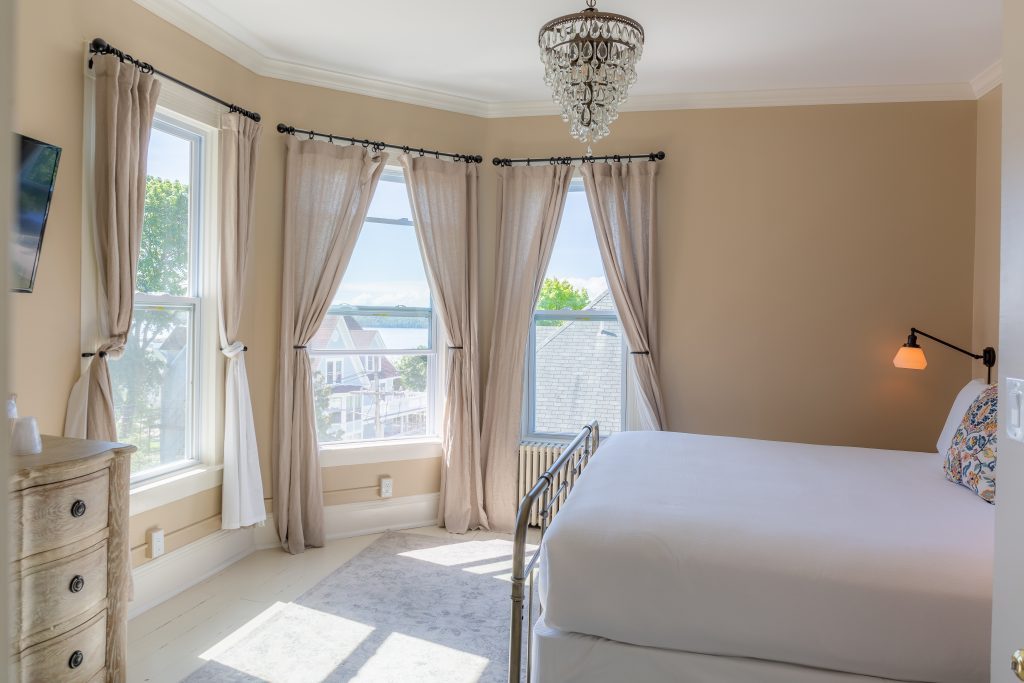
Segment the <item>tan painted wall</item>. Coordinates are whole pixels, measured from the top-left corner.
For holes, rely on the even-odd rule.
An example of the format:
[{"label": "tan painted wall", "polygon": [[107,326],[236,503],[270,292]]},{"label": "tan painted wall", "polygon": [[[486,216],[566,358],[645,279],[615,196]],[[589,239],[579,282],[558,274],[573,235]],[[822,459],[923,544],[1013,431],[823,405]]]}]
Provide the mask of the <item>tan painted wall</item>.
[{"label": "tan painted wall", "polygon": [[[642,113],[623,115],[603,151],[666,150],[659,207],[662,377],[672,430],[921,450],[932,445],[950,398],[971,372],[967,361],[932,350],[928,373],[896,372],[889,360],[911,324],[965,341],[971,337],[975,196],[976,103],[956,102]],[[34,56],[17,65],[16,130],[62,145],[64,154],[34,295],[11,295],[12,384],[24,413],[37,415],[44,432],[61,431],[67,393],[79,371],[83,53],[86,41],[98,35],[184,79],[265,115],[258,185],[256,245],[241,338],[250,346],[248,364],[267,495],[271,494],[269,458],[279,326],[282,225],[283,144],[273,127],[277,122],[450,150],[505,155],[578,153],[558,118],[487,120],[258,77],[127,0],[39,0],[21,3],[17,51]],[[407,477],[392,463],[331,469],[324,474],[328,503],[365,500],[377,475],[393,474],[398,496],[437,490],[436,460],[406,462]],[[131,528],[136,549],[149,525],[161,524],[168,533],[168,548],[216,527],[215,491],[139,515]],[[489,341],[495,224],[495,170],[486,162],[481,170],[482,335]]]},{"label": "tan painted wall", "polygon": [[[972,350],[977,351],[987,346],[999,347],[999,311],[1001,198],[1002,88],[998,87],[978,100],[977,141],[975,244],[973,290],[973,321]],[[981,378],[986,376],[984,365],[976,364],[974,377]],[[997,377],[998,363],[993,373],[993,378]]]},{"label": "tan painted wall", "polygon": [[[595,153],[666,151],[659,182],[658,273],[662,386],[671,430],[809,442],[920,450],[932,449],[951,399],[971,374],[968,360],[929,347],[930,367],[923,373],[895,370],[890,361],[912,325],[967,343],[971,338],[976,103],[952,102],[657,112],[624,114]],[[487,149],[515,156],[579,153],[559,120],[527,118],[495,122]],[[486,235],[484,273],[493,261],[493,235]],[[484,216],[494,212],[493,194],[484,201]]]}]

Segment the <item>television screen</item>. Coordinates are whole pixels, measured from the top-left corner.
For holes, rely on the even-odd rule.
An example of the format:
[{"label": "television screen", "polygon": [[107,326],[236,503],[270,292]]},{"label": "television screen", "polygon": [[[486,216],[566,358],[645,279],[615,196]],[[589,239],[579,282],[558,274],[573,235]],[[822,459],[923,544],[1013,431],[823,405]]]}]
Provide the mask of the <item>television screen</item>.
[{"label": "television screen", "polygon": [[10,237],[11,289],[20,292],[32,292],[40,254],[43,236],[51,200],[61,152],[61,148],[24,136],[17,136],[20,141],[20,166],[18,170],[18,205],[17,218]]}]

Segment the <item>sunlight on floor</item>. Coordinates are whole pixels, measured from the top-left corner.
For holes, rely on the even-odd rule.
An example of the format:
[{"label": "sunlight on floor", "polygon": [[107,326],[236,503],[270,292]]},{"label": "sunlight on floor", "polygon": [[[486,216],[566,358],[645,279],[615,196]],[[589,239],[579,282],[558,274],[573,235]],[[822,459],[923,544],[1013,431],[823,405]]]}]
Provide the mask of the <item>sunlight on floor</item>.
[{"label": "sunlight on floor", "polygon": [[[374,627],[295,604],[278,602],[202,654],[200,658],[214,661],[231,668],[265,680],[283,683],[297,683],[323,680],[351,655],[360,644],[374,631]],[[301,652],[301,667],[296,667],[296,655]],[[246,655],[254,651],[260,652],[262,656],[255,658]],[[231,648],[245,640],[247,648]],[[274,627],[263,629],[259,627],[272,621]]]},{"label": "sunlight on floor", "polygon": [[440,545],[435,547],[404,552],[399,556],[422,560],[443,566],[453,566],[503,558],[512,558],[513,545],[510,541],[499,539],[485,541],[471,541]]},{"label": "sunlight on floor", "polygon": [[461,651],[400,633],[391,633],[351,681],[361,683],[377,683],[381,681],[420,681],[424,671],[430,671],[431,680],[453,683],[477,683],[489,663],[487,658]]}]

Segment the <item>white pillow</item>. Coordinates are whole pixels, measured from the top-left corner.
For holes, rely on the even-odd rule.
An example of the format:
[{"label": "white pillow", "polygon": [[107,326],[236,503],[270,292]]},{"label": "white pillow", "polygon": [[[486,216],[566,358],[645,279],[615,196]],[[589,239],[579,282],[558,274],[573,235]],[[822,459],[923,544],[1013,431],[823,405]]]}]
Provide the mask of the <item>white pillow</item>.
[{"label": "white pillow", "polygon": [[984,381],[974,379],[961,389],[953,403],[937,442],[937,453],[946,454],[952,444],[953,438],[967,411],[978,397],[988,386]]}]

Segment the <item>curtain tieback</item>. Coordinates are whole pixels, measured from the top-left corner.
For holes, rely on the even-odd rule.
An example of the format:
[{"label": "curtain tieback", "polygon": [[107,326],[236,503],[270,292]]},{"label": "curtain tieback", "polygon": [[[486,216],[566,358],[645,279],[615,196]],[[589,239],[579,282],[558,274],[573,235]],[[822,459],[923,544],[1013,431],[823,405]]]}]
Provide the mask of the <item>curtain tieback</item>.
[{"label": "curtain tieback", "polygon": [[126,335],[113,337],[99,347],[95,353],[82,353],[82,358],[97,356],[100,358],[110,357],[115,360],[120,358],[123,354],[125,349]]},{"label": "curtain tieback", "polygon": [[632,351],[631,350],[630,355],[650,355],[650,351]]},{"label": "curtain tieback", "polygon": [[307,346],[303,345],[297,345],[293,346],[294,351],[295,350],[303,350],[307,349]]},{"label": "curtain tieback", "polygon": [[241,342],[237,341],[220,350],[227,358],[233,358],[249,350],[248,347]]},{"label": "curtain tieback", "polygon": [[96,356],[103,358],[107,356],[107,351],[99,351],[97,352],[86,352],[81,354],[81,358],[90,358]]},{"label": "curtain tieback", "polygon": [[463,350],[464,346],[449,346],[447,347],[449,351],[456,350]]}]

